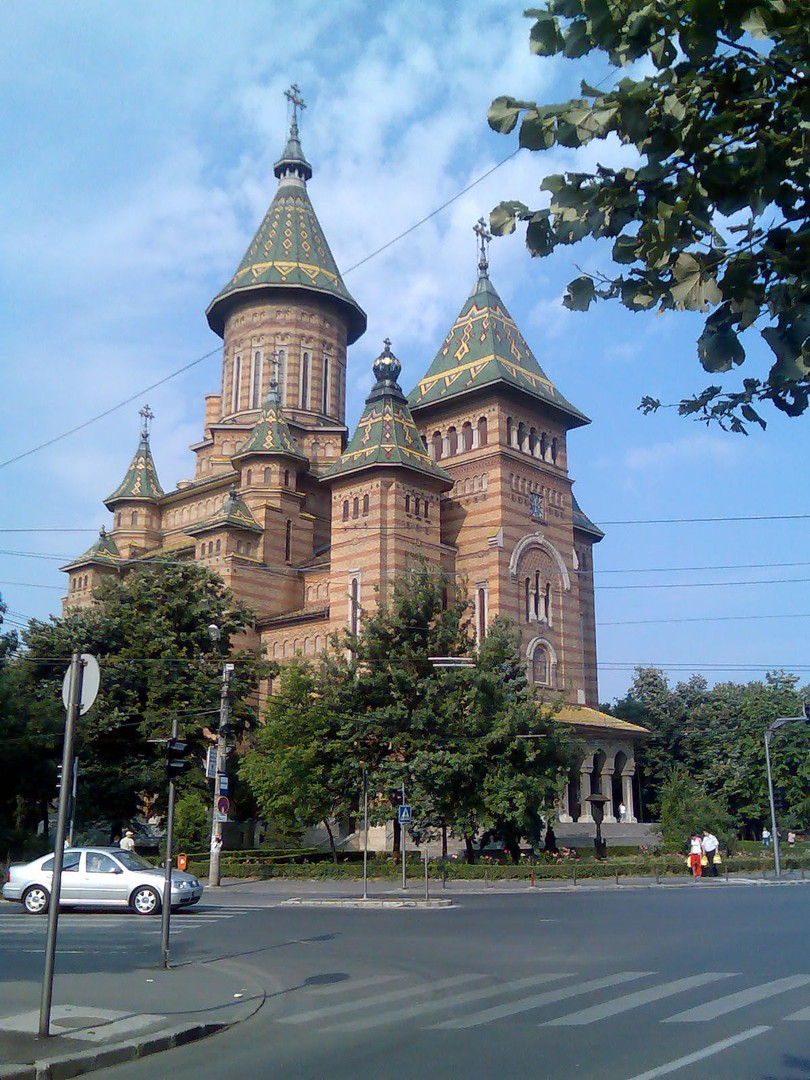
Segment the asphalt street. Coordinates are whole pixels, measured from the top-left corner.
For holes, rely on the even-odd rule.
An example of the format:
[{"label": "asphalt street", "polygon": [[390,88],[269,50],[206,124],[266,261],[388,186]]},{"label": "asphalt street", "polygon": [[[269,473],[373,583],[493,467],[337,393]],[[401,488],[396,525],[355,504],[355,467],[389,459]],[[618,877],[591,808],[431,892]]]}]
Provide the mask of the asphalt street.
[{"label": "asphalt street", "polygon": [[[450,909],[366,910],[283,906],[286,890],[273,883],[251,883],[208,894],[204,908],[173,918],[172,963],[192,966],[215,985],[222,964],[267,997],[253,1017],[204,1041],[94,1074],[118,1080],[159,1075],[208,1079],[224,1075],[318,1080],[522,1076],[566,1080],[579,1075],[609,1080],[647,1080],[670,1075],[698,1080],[806,1080],[810,1075],[810,963],[806,927],[810,892],[806,886],[725,885],[722,881],[684,888],[465,892]],[[122,914],[61,916],[59,970],[69,966],[102,979],[158,962],[159,922]],[[0,908],[3,1012],[16,980],[29,978],[40,960],[44,923]]]}]

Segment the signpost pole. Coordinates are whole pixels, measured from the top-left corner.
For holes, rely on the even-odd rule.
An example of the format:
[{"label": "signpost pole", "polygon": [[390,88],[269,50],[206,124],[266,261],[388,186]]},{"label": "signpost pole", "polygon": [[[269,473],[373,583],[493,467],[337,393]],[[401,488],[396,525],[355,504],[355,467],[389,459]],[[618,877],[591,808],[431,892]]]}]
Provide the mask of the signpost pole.
[{"label": "signpost pole", "polygon": [[226,740],[229,715],[229,684],[230,674],[233,669],[233,663],[223,663],[219,726],[217,741],[217,760],[214,791],[209,869],[209,886],[218,887],[220,883],[220,858],[222,843],[222,825],[220,812],[217,806],[217,802],[220,796],[220,777],[226,774]]},{"label": "signpost pole", "polygon": [[428,855],[427,842],[424,849],[424,871],[425,893],[425,900],[429,901],[429,872]]},{"label": "signpost pole", "polygon": [[[400,821],[400,851],[402,863],[402,889],[407,890],[406,845],[406,830],[404,821]],[[402,806],[406,806],[406,799],[405,782],[403,778],[402,787],[402,798],[401,802]]]},{"label": "signpost pole", "polygon": [[[166,830],[166,846],[165,853],[163,903],[161,914],[161,968],[165,970],[169,968],[169,954],[171,899],[171,878],[175,798],[175,789],[174,774],[170,772],[168,782],[168,800]],[[172,740],[178,739],[179,733],[179,722],[177,717],[172,717],[171,736]]]},{"label": "signpost pole", "polygon": [[61,882],[66,830],[67,806],[72,786],[73,748],[76,721],[81,707],[84,660],[78,652],[73,652],[68,675],[69,682],[62,764],[62,780],[59,795],[51,890],[49,905],[44,968],[38,1033],[40,1037],[48,1037],[50,1033],[50,1019]]},{"label": "signpost pole", "polygon": [[363,899],[368,900],[368,784],[367,771],[365,765],[363,767],[363,799],[364,821],[363,874]]}]

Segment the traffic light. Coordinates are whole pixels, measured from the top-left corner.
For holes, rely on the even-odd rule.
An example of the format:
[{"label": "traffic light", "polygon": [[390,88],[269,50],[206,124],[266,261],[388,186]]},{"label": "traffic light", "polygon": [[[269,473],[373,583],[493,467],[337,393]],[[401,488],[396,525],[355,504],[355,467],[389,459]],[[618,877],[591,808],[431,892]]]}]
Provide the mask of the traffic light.
[{"label": "traffic light", "polygon": [[186,741],[178,738],[167,739],[166,752],[166,772],[169,779],[173,779],[181,775],[191,768],[192,763],[187,758],[188,745]]}]

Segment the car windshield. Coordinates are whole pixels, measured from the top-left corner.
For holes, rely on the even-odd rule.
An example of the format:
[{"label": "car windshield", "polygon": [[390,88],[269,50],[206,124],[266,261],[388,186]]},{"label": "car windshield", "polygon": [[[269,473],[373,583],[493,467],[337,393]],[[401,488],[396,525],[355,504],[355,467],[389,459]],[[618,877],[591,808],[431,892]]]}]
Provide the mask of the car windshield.
[{"label": "car windshield", "polygon": [[136,853],[122,850],[116,852],[116,857],[120,863],[130,870],[141,870],[146,869],[151,870],[156,868],[145,859]]}]

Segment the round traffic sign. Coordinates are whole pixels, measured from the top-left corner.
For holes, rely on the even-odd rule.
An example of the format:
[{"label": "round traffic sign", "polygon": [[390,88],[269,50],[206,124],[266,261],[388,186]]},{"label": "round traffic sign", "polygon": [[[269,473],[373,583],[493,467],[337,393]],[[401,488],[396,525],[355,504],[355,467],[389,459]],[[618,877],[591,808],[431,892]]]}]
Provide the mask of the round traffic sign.
[{"label": "round traffic sign", "polygon": [[220,796],[217,801],[217,809],[219,813],[226,814],[228,813],[230,805],[229,798],[226,796]]},{"label": "round traffic sign", "polygon": [[[80,700],[80,715],[85,714],[95,701],[100,686],[100,671],[97,659],[92,654],[80,654],[83,665]],[[70,699],[71,668],[69,668],[63,680],[62,697],[65,708],[69,709]]]}]

